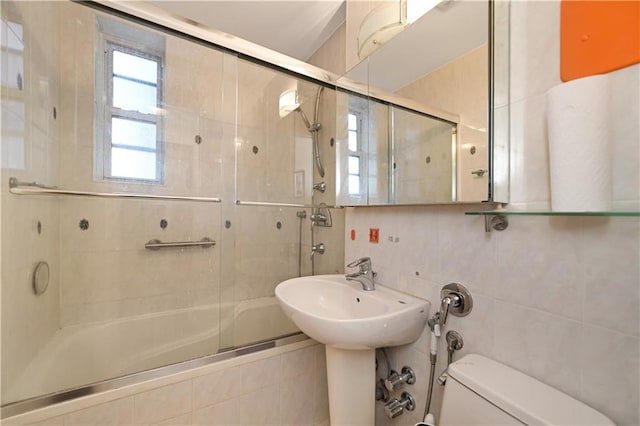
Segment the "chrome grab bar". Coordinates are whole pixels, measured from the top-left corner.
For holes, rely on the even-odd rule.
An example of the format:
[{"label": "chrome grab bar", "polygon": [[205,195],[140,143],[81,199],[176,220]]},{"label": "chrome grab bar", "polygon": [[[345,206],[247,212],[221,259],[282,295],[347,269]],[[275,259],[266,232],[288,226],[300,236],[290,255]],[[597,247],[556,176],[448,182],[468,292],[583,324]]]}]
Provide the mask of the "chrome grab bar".
[{"label": "chrome grab bar", "polygon": [[235,203],[236,205],[245,206],[251,206],[274,207],[282,207],[305,208],[321,208],[340,209],[344,208],[341,206],[329,205],[323,204],[308,204],[288,203],[272,202],[268,202],[248,201],[236,200]]},{"label": "chrome grab bar", "polygon": [[170,195],[160,195],[132,193],[112,193],[85,191],[68,190],[60,189],[54,186],[49,186],[36,182],[21,182],[12,176],[9,181],[10,192],[17,195],[62,195],[81,196],[111,198],[120,198],[165,200],[184,201],[194,201],[220,203],[222,199],[215,197],[176,196]]},{"label": "chrome grab bar", "polygon": [[209,248],[215,245],[216,242],[205,236],[202,240],[198,241],[169,242],[163,242],[157,239],[153,239],[146,243],[145,246],[146,249],[154,250],[158,250],[164,248],[176,248],[193,247],[198,246],[204,248]]}]

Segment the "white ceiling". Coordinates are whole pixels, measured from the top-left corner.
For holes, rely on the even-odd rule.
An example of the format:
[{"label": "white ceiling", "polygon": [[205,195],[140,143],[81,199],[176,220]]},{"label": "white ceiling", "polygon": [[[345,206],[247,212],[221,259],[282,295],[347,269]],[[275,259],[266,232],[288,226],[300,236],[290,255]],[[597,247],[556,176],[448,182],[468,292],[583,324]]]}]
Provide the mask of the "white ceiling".
[{"label": "white ceiling", "polygon": [[172,0],[147,0],[147,2],[179,16],[185,17],[205,26],[228,33],[298,59],[305,61],[326,41],[345,20],[345,0],[216,0],[212,1]]}]

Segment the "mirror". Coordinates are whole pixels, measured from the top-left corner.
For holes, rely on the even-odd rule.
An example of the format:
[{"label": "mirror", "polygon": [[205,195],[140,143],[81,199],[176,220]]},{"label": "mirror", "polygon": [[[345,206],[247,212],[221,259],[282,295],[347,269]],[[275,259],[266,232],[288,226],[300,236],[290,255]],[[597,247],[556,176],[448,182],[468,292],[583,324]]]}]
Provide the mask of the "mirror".
[{"label": "mirror", "polygon": [[[370,120],[384,120],[386,125],[369,122],[365,128],[377,128],[376,132],[362,133],[359,153],[348,149],[339,152],[337,168],[337,201],[344,205],[417,204],[435,204],[461,202],[506,202],[508,197],[507,179],[508,173],[508,2],[477,1],[471,2],[443,1],[391,38],[379,43],[378,47],[363,60],[351,58],[351,63],[358,62],[344,76],[344,81],[355,81],[354,86],[366,87],[368,102],[345,100],[338,107],[338,142],[347,141],[351,131],[344,110],[346,105],[365,104],[369,107],[361,113]],[[374,1],[368,14],[362,11],[362,2],[347,0],[347,43],[357,42],[348,37],[358,28],[372,26],[366,20],[375,6]],[[362,185],[359,197],[354,196],[354,184],[348,184],[349,179]],[[356,168],[354,156],[359,159],[358,176],[351,172]],[[381,129],[387,127],[386,143],[381,138]],[[352,6],[359,9],[357,13],[349,14]],[[385,108],[388,113],[380,114],[373,112]],[[380,187],[382,182],[388,184],[384,192]],[[346,48],[348,55],[358,50]],[[348,98],[358,98],[351,92]]]}]

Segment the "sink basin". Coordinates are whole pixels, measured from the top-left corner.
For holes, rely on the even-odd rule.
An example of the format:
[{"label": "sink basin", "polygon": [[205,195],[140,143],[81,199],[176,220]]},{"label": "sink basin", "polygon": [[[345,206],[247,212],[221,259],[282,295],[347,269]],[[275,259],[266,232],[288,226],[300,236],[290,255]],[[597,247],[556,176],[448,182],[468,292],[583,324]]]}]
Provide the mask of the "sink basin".
[{"label": "sink basin", "polygon": [[340,349],[357,350],[370,349],[407,344],[417,340],[423,330],[428,317],[429,301],[408,295],[378,284],[374,291],[364,291],[360,283],[346,280],[343,275],[320,275],[290,279],[279,284],[275,290],[275,294],[287,316],[306,334],[317,341]]},{"label": "sink basin", "polygon": [[374,291],[365,291],[359,282],[349,281],[342,275],[321,275],[290,279],[279,284],[274,291],[285,313],[305,334],[325,345],[326,355],[330,418],[331,426],[369,426],[375,424],[375,348],[408,344],[418,339],[426,324],[430,305],[428,301],[399,292],[378,284]]}]

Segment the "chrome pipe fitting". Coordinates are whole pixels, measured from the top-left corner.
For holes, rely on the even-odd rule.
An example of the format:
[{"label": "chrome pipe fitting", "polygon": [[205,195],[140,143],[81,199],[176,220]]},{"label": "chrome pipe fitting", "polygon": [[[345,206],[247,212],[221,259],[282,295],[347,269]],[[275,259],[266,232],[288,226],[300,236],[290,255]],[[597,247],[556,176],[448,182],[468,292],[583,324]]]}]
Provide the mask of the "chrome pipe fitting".
[{"label": "chrome pipe fitting", "polygon": [[313,190],[316,191],[323,193],[326,191],[326,184],[323,180],[323,182],[313,184]]},{"label": "chrome pipe fitting", "polygon": [[385,403],[389,401],[390,395],[384,383],[384,379],[380,379],[376,384],[376,401],[381,401],[385,402]]},{"label": "chrome pipe fitting", "polygon": [[384,384],[386,388],[389,392],[393,392],[395,390],[400,386],[405,383],[410,385],[415,383],[416,376],[414,372],[409,366],[404,366],[402,369],[400,374],[392,370],[392,374],[388,378],[384,380]]},{"label": "chrome pipe fitting", "polygon": [[312,246],[311,251],[311,255],[310,257],[312,261],[316,253],[322,254],[321,255],[325,253],[325,247],[324,243],[320,243],[316,245],[314,245]]},{"label": "chrome pipe fitting", "polygon": [[384,407],[384,411],[388,418],[392,419],[397,417],[403,414],[404,410],[413,411],[416,405],[415,400],[412,395],[407,392],[402,392],[400,400],[394,399],[387,403]]}]

